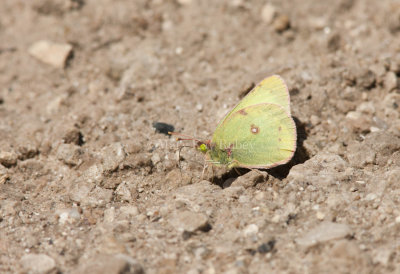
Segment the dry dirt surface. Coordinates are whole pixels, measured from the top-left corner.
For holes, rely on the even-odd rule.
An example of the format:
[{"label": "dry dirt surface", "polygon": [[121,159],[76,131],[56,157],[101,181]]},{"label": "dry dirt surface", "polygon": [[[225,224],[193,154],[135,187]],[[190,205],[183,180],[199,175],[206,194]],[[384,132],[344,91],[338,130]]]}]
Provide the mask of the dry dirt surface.
[{"label": "dry dirt surface", "polygon": [[[213,0],[1,0],[0,11],[0,273],[354,273],[400,273],[400,2],[395,0],[281,1]],[[192,148],[182,148],[179,169],[177,159],[178,147],[192,142],[179,142],[165,134],[168,124],[180,132],[206,139],[210,138],[217,124],[255,83],[272,74],[281,74],[289,87],[292,111],[298,129],[298,148],[291,163],[270,170],[256,171],[240,169],[238,173],[220,168],[208,168],[202,181],[203,155]]]}]

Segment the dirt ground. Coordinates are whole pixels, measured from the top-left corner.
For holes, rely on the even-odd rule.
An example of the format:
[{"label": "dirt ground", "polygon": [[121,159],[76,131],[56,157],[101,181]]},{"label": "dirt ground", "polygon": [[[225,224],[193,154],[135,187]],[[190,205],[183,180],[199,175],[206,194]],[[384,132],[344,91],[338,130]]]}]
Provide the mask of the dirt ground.
[{"label": "dirt ground", "polygon": [[[0,273],[351,273],[400,273],[400,2],[395,0],[283,1],[215,0],[2,0],[0,7]],[[220,168],[208,169],[204,181],[200,178],[204,157],[193,148],[181,149],[181,170],[177,165],[177,151],[180,143],[155,129],[154,123],[161,122],[173,125],[176,131],[206,139],[211,137],[216,125],[254,84],[273,73],[284,77],[290,91],[292,112],[298,129],[298,147],[294,158],[289,164],[259,173],[242,169],[240,175]],[[34,53],[33,46],[43,40],[58,44],[57,50]]]}]

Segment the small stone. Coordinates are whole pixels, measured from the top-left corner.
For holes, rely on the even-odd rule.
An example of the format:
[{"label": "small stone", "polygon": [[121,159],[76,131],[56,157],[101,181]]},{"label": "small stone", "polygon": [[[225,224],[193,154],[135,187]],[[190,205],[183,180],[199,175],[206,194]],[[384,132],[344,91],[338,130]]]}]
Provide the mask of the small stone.
[{"label": "small stone", "polygon": [[316,213],[316,218],[319,220],[324,220],[325,216],[325,214],[319,211]]},{"label": "small stone", "polygon": [[252,170],[244,175],[241,176],[236,179],[231,185],[233,187],[237,186],[241,186],[245,188],[253,187],[259,183],[261,183],[267,181],[268,177],[268,173],[266,172]]},{"label": "small stone", "polygon": [[298,245],[308,248],[315,245],[319,243],[326,242],[331,240],[340,239],[345,237],[351,233],[350,228],[346,224],[342,224],[329,222],[323,222],[313,229],[311,230],[301,237],[295,240]]},{"label": "small stone", "polygon": [[139,213],[139,211],[137,207],[132,205],[128,205],[130,206],[122,206],[120,209],[121,214],[126,216],[129,217],[133,217],[138,215]]},{"label": "small stone", "polygon": [[264,5],[261,11],[261,17],[264,22],[268,24],[272,23],[272,22],[275,17],[277,13],[276,7],[269,3],[268,3]]},{"label": "small stone", "polygon": [[397,216],[395,220],[396,223],[400,223],[400,216]]},{"label": "small stone", "polygon": [[373,115],[375,112],[375,107],[373,103],[374,102],[363,102],[357,107],[357,111],[363,113],[370,115]]},{"label": "small stone", "polygon": [[258,245],[257,251],[260,253],[264,254],[270,252],[274,249],[276,242],[276,241],[277,240],[273,239],[269,241],[260,245],[259,247]]},{"label": "small stone", "polygon": [[2,165],[0,163],[0,185],[4,184],[8,179],[9,181],[10,176],[7,169]]},{"label": "small stone", "polygon": [[373,259],[373,263],[377,264],[378,263],[384,266],[387,266],[393,253],[389,246],[385,248],[375,249],[372,252],[373,256],[372,261]]},{"label": "small stone", "polygon": [[391,71],[398,75],[399,73],[400,75],[400,55],[398,55],[391,60],[390,61],[390,69],[389,67],[390,71]]},{"label": "small stone", "polygon": [[282,217],[278,214],[276,214],[276,216],[275,214],[271,220],[271,222],[276,223],[280,222],[281,218]]},{"label": "small stone", "polygon": [[13,152],[1,151],[0,154],[0,164],[6,167],[10,167],[16,164],[17,162],[18,156],[17,154]]},{"label": "small stone", "polygon": [[208,222],[208,218],[205,214],[186,210],[185,211],[175,212],[168,221],[174,227],[179,231],[184,232],[189,232],[191,233],[197,231],[208,231],[210,226]]},{"label": "small stone", "polygon": [[374,193],[369,193],[365,198],[366,201],[372,201],[376,199],[377,197],[378,196]]},{"label": "small stone", "polygon": [[367,70],[362,70],[357,77],[357,83],[362,87],[366,89],[370,89],[375,86],[376,80],[376,76],[374,72],[372,70],[366,69]]},{"label": "small stone", "polygon": [[386,75],[384,79],[384,83],[385,87],[389,92],[393,90],[399,89],[400,87],[400,82],[395,73],[391,71],[389,71]]},{"label": "small stone", "polygon": [[103,161],[103,168],[105,172],[110,172],[116,170],[119,166],[125,159],[126,157],[126,153],[122,144],[118,142],[116,142],[102,149]]},{"label": "small stone", "polygon": [[371,126],[371,120],[360,112],[358,111],[351,111],[346,114],[346,120],[348,124],[352,129],[353,131],[360,132],[369,132],[369,130]]},{"label": "small stone", "polygon": [[203,110],[203,105],[199,103],[199,104],[196,105],[196,108],[198,112],[202,112]]},{"label": "small stone", "polygon": [[154,165],[155,165],[161,161],[160,155],[156,153],[154,153],[151,158],[151,160],[153,164]]},{"label": "small stone", "polygon": [[68,165],[73,166],[75,166],[81,164],[83,160],[83,156],[84,152],[83,149],[78,146],[71,144],[60,144],[57,151],[57,159],[63,162]]},{"label": "small stone", "polygon": [[27,254],[22,257],[20,261],[24,269],[30,273],[48,273],[53,270],[54,270],[56,266],[55,261],[54,259],[45,254]]},{"label": "small stone", "polygon": [[243,231],[244,236],[247,237],[253,236],[257,234],[259,230],[258,226],[255,224],[250,224],[246,226]]},{"label": "small stone", "polygon": [[103,219],[104,223],[113,223],[115,219],[115,207],[111,207],[105,210],[104,211],[104,217]]},{"label": "small stone", "polygon": [[338,33],[332,33],[328,38],[327,43],[327,47],[329,51],[334,52],[340,49],[340,48],[342,41],[341,35]]},{"label": "small stone", "polygon": [[83,144],[83,137],[79,129],[75,128],[72,128],[66,132],[63,138],[63,142],[67,144],[74,144],[79,146]]},{"label": "small stone", "polygon": [[192,0],[177,0],[178,3],[182,5],[188,5],[192,3]]},{"label": "small stone", "polygon": [[286,15],[281,15],[277,17],[276,17],[273,23],[274,30],[277,32],[282,32],[290,28],[290,20],[288,16]]},{"label": "small stone", "polygon": [[92,207],[103,206],[110,202],[112,198],[113,191],[109,189],[106,189],[99,187],[92,183],[85,181],[81,179],[77,179],[79,180],[75,183],[74,183],[69,192],[69,196],[71,200],[78,202],[83,206],[88,206]]},{"label": "small stone", "polygon": [[66,61],[72,52],[72,46],[69,44],[64,44],[54,43],[50,41],[42,40],[33,44],[28,50],[29,54],[42,62],[57,68],[64,68],[66,64]]},{"label": "small stone", "polygon": [[121,200],[126,201],[131,201],[132,199],[132,194],[131,190],[129,186],[126,182],[122,182],[121,185],[120,183],[114,193],[119,197],[120,197]]},{"label": "small stone", "polygon": [[56,212],[56,215],[58,215],[58,220],[60,224],[64,224],[68,223],[71,224],[76,222],[80,220],[81,216],[77,208],[73,208],[69,209],[59,210]]},{"label": "small stone", "polygon": [[311,124],[314,126],[320,124],[321,120],[320,119],[317,115],[311,115],[310,120]]},{"label": "small stone", "polygon": [[73,273],[76,274],[97,273],[100,274],[118,274],[123,273],[140,274],[144,274],[144,269],[136,260],[132,258],[127,255],[121,254],[112,255],[108,254],[100,254],[84,264],[76,271]]}]

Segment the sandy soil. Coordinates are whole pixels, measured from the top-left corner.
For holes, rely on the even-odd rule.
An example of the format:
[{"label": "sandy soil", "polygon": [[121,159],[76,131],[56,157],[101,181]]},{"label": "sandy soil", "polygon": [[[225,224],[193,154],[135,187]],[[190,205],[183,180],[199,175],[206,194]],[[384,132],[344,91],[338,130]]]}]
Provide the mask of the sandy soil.
[{"label": "sandy soil", "polygon": [[[400,84],[400,3],[395,0],[286,1],[140,0],[2,0],[0,7],[0,273],[267,273],[400,273]],[[204,157],[192,148],[184,148],[181,153],[182,177],[176,161],[179,142],[154,129],[154,122],[163,122],[174,126],[176,131],[209,139],[218,122],[253,84],[272,74],[279,74],[285,79],[290,90],[293,115],[296,119],[299,135],[298,150],[290,164],[262,172],[239,170],[243,175],[216,168],[200,180]],[[44,51],[42,59],[31,52],[33,45],[42,39],[69,47],[66,53]]]}]

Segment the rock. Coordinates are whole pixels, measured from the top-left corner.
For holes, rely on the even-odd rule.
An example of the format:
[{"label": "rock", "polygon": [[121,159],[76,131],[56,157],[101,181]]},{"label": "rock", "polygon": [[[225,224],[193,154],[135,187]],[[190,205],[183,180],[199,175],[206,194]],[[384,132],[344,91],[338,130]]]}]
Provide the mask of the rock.
[{"label": "rock", "polygon": [[208,222],[208,218],[205,214],[201,213],[184,210],[185,211],[180,211],[173,213],[173,215],[168,219],[169,223],[179,231],[184,232],[188,232],[192,233],[200,230],[201,231],[208,231],[210,227],[209,223]]},{"label": "rock", "polygon": [[374,151],[370,149],[365,149],[365,147],[362,143],[358,143],[354,141],[349,144],[347,148],[347,158],[351,166],[360,168],[370,164],[373,164],[375,160],[376,155],[375,151]]},{"label": "rock", "polygon": [[330,52],[334,52],[340,49],[340,48],[342,41],[341,35],[338,33],[333,33],[331,34],[330,34],[327,40],[327,47]]},{"label": "rock", "polygon": [[243,231],[243,235],[246,237],[250,237],[256,235],[258,233],[259,229],[257,225],[255,224],[250,224],[246,226]]},{"label": "rock", "polygon": [[355,132],[361,132],[365,133],[370,131],[371,125],[371,119],[370,119],[365,115],[358,111],[351,111],[346,114],[346,121],[350,128]]},{"label": "rock", "polygon": [[66,132],[63,138],[63,142],[67,144],[72,144],[80,146],[83,144],[83,136],[79,129],[75,128],[72,128]]},{"label": "rock", "polygon": [[258,245],[257,251],[262,254],[268,253],[272,251],[273,251],[274,247],[275,247],[276,241],[277,240],[273,239],[271,240],[267,241],[269,242],[264,243],[259,246]]},{"label": "rock", "polygon": [[273,23],[273,27],[276,32],[282,32],[290,28],[290,20],[288,16],[284,15],[279,15],[281,16],[276,17]]},{"label": "rock", "polygon": [[127,205],[129,206],[121,206],[119,210],[120,210],[121,215],[125,216],[129,218],[136,216],[139,214],[139,211],[137,207],[132,205]]},{"label": "rock", "polygon": [[287,178],[290,182],[297,183],[301,185],[306,183],[320,188],[325,188],[331,185],[335,185],[337,181],[341,181],[342,176],[347,176],[343,174],[348,164],[344,159],[337,155],[332,153],[327,153],[323,152],[323,153],[318,154],[301,165],[297,165],[291,168],[290,172]]},{"label": "rock", "polygon": [[0,151],[0,164],[4,166],[5,167],[10,167],[16,165],[18,157],[17,153],[5,151]]},{"label": "rock", "polygon": [[69,44],[64,44],[54,43],[50,41],[42,40],[34,43],[28,50],[29,54],[42,62],[57,68],[64,68],[66,64],[66,61],[72,52],[72,46]]},{"label": "rock", "polygon": [[60,145],[57,150],[57,159],[63,162],[68,165],[72,166],[76,166],[81,164],[83,160],[82,157],[83,159],[84,150],[78,146],[71,144],[60,144]]},{"label": "rock", "polygon": [[78,179],[71,188],[69,192],[69,196],[71,200],[78,202],[83,206],[96,207],[100,206],[104,206],[111,201],[113,192],[112,190],[99,187],[92,183]]},{"label": "rock", "polygon": [[103,161],[103,168],[105,172],[111,172],[117,169],[121,163],[125,160],[126,156],[126,153],[122,144],[118,142],[116,143],[110,144],[110,145],[102,149]]},{"label": "rock", "polygon": [[4,184],[8,179],[9,181],[10,176],[7,169],[2,165],[0,163],[0,185]]},{"label": "rock", "polygon": [[384,248],[374,249],[373,248],[372,254],[373,252],[372,259],[373,263],[376,264],[380,264],[383,266],[388,266],[390,259],[393,253],[394,252],[390,249],[392,248],[388,246]]},{"label": "rock", "polygon": [[193,0],[177,0],[178,3],[182,5],[187,5],[191,4]]},{"label": "rock", "polygon": [[277,13],[276,7],[269,3],[268,3],[264,5],[261,11],[261,17],[264,22],[268,24],[272,23]]},{"label": "rock", "polygon": [[365,70],[361,70],[357,77],[357,84],[366,89],[370,89],[375,86],[376,80],[376,76],[374,72],[372,70],[368,69],[363,69]]},{"label": "rock", "polygon": [[28,255],[24,255],[21,259],[20,262],[24,269],[30,273],[48,273],[53,270],[54,270],[56,266],[55,261],[54,259],[45,254],[26,254]]},{"label": "rock", "polygon": [[68,209],[60,210],[56,211],[56,215],[57,215],[59,219],[58,218],[59,223],[63,225],[64,224],[69,223],[71,224],[76,222],[80,220],[81,216],[77,208],[70,208],[72,209]]},{"label": "rock", "polygon": [[384,83],[385,87],[387,90],[389,92],[400,88],[400,82],[395,72],[389,71],[386,75],[384,79]]},{"label": "rock", "polygon": [[346,224],[342,224],[329,222],[324,222],[319,225],[305,234],[301,237],[295,240],[297,244],[306,248],[316,245],[316,244],[326,242],[332,240],[343,238],[349,235],[351,232],[350,228]]},{"label": "rock", "polygon": [[120,274],[124,273],[135,274],[143,274],[144,270],[142,266],[134,259],[126,255],[122,254],[111,255],[107,254],[100,254],[93,258],[84,264],[75,271],[71,272],[74,274]]},{"label": "rock", "polygon": [[241,176],[236,179],[231,185],[233,187],[242,186],[245,188],[253,187],[259,183],[261,183],[267,181],[268,177],[268,173],[260,171],[253,170]]},{"label": "rock", "polygon": [[125,201],[131,201],[132,199],[132,193],[129,185],[125,181],[121,183],[120,183],[114,193],[122,200]]}]

